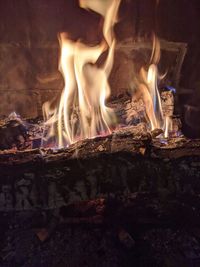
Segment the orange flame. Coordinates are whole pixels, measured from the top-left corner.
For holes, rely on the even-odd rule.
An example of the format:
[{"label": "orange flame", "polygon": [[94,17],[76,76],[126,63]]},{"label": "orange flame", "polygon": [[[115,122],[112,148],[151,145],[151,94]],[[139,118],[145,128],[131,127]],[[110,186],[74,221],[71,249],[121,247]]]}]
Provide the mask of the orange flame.
[{"label": "orange flame", "polygon": [[[110,88],[108,82],[108,78],[112,69],[114,56],[115,40],[113,31],[113,27],[116,21],[118,8],[121,0],[110,0],[106,1],[92,0],[80,0],[80,6],[84,8],[90,9],[104,16],[104,23],[103,28],[104,40],[98,45],[92,47],[82,43],[79,41],[75,42],[69,39],[66,33],[61,33],[59,37],[61,52],[59,69],[63,76],[65,84],[58,107],[51,111],[49,102],[43,106],[43,112],[46,119],[46,125],[50,126],[49,136],[58,136],[58,146],[62,147],[65,145],[73,143],[79,139],[90,138],[106,132],[111,132],[110,128],[115,119],[113,111],[106,106],[106,100],[110,94]],[[102,54],[107,49],[107,57],[102,67],[97,66],[97,61]]]}]

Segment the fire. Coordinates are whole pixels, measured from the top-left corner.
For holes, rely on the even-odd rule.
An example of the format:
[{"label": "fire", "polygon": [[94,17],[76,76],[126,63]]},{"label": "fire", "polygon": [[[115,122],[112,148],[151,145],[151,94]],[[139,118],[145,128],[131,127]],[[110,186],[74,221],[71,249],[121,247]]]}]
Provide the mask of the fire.
[{"label": "fire", "polygon": [[[103,39],[98,45],[92,46],[87,45],[79,41],[74,41],[70,39],[67,33],[63,33],[59,34],[59,41],[61,53],[59,64],[59,70],[62,74],[65,85],[61,95],[59,104],[56,108],[52,109],[50,103],[45,103],[43,107],[44,117],[48,128],[46,138],[48,139],[53,137],[54,141],[58,147],[63,147],[75,142],[80,139],[91,138],[99,135],[111,133],[112,129],[116,124],[116,120],[114,112],[111,108],[107,107],[106,102],[110,94],[110,89],[108,79],[112,69],[116,42],[113,29],[117,19],[117,14],[121,0],[79,0],[80,7],[94,11],[100,14],[104,19],[102,31],[103,33]],[[172,127],[172,122],[170,117],[166,117],[163,113],[158,85],[160,77],[158,73],[158,65],[160,58],[160,43],[154,35],[152,54],[148,68],[142,67],[140,71],[140,77],[136,77],[137,82],[139,80],[137,93],[141,96],[145,106],[147,119],[151,130],[158,128],[163,129],[164,137],[168,137],[168,133]],[[105,60],[100,66],[97,63],[102,54],[107,55]]]},{"label": "fire", "polygon": [[145,105],[146,113],[148,119],[150,123],[150,129],[153,130],[157,128],[162,128],[163,118],[161,102],[159,91],[157,85],[157,67],[155,64],[151,64],[147,72],[142,67],[141,72],[141,76],[143,81],[139,86],[138,90],[139,90]]},{"label": "fire", "polygon": [[[90,46],[78,41],[76,42],[69,39],[66,33],[59,34],[59,40],[61,52],[59,69],[63,76],[65,84],[60,100],[59,106],[51,111],[50,103],[46,103],[43,107],[44,118],[46,119],[46,125],[50,127],[47,138],[54,136],[58,136],[58,146],[61,147],[73,143],[79,139],[90,138],[105,133],[111,133],[111,128],[115,121],[114,111],[106,106],[106,100],[110,94],[110,90],[108,78],[112,69],[114,56],[115,42],[113,27],[117,19],[117,13],[119,6],[121,0],[97,1],[99,0],[80,0],[80,6],[84,8],[90,9],[101,14],[104,18],[103,32],[104,38],[101,43],[95,46]],[[102,66],[97,66],[97,62],[99,58],[106,50],[108,56]]]},{"label": "fire", "polygon": [[151,64],[148,70],[147,78],[147,82],[149,90],[150,95],[151,97],[151,101],[150,105],[152,106],[151,110],[148,114],[151,124],[151,129],[153,130],[156,128],[162,128],[163,120],[163,113],[162,109],[161,100],[160,94],[158,88],[158,82],[157,84],[158,78],[158,72],[157,65],[155,64]]},{"label": "fire", "polygon": [[172,121],[171,117],[168,116],[163,114],[163,110],[161,102],[161,98],[160,93],[158,87],[158,83],[160,78],[157,65],[158,65],[160,58],[160,44],[158,39],[154,36],[153,43],[153,47],[152,54],[150,62],[150,64],[147,71],[146,72],[143,66],[140,73],[142,83],[139,84],[139,91],[145,105],[146,113],[148,119],[150,123],[150,130],[153,130],[157,128],[162,129],[164,133],[164,137],[166,138],[169,136],[169,132],[172,131]]}]

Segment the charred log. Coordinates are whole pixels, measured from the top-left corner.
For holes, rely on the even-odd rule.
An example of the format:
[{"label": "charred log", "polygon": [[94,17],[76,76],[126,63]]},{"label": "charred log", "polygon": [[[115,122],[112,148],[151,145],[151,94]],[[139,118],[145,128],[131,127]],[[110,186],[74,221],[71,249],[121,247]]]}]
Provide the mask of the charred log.
[{"label": "charred log", "polygon": [[38,207],[46,207],[50,208],[57,207],[79,200],[93,199],[110,195],[124,195],[137,192],[145,191],[158,193],[163,192],[166,194],[190,192],[198,192],[200,189],[200,141],[181,138],[170,139],[152,138],[152,134],[145,130],[144,125],[134,127],[122,128],[111,135],[87,140],[80,141],[64,149],[57,150],[47,149],[38,149],[22,151],[2,151],[0,154],[0,168],[1,196],[2,200],[0,209],[5,210],[16,209],[20,210]]},{"label": "charred log", "polygon": [[27,146],[26,141],[27,143],[28,137],[28,135],[27,130],[25,126],[22,122],[23,121],[19,120],[13,119],[15,120],[11,120],[1,126],[0,127],[0,150],[15,148],[19,149],[25,149]]}]

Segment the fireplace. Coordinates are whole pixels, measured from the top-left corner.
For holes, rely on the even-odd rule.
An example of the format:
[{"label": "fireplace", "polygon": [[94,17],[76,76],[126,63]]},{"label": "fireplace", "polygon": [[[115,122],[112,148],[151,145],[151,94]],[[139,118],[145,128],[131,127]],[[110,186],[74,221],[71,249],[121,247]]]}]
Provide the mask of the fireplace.
[{"label": "fireplace", "polygon": [[[1,60],[0,83],[1,106],[0,111],[0,194],[1,232],[2,244],[0,258],[2,266],[146,266],[200,266],[199,254],[200,248],[199,239],[200,139],[198,122],[199,114],[199,99],[198,86],[198,31],[199,9],[197,1],[174,1],[170,6],[169,1],[119,0],[42,1],[38,2],[10,0],[1,4],[0,41]],[[186,17],[190,19],[190,26]]]}]

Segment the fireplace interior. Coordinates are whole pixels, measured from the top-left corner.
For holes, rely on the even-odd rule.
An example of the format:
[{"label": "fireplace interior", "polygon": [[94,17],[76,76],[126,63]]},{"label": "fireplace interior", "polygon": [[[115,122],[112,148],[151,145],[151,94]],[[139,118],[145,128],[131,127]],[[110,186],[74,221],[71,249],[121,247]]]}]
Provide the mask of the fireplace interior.
[{"label": "fireplace interior", "polygon": [[157,267],[200,266],[200,109],[199,105],[200,95],[199,86],[200,54],[199,50],[200,30],[198,26],[200,18],[200,4],[198,0],[61,0],[57,1],[1,0],[0,5],[0,215],[0,267],[52,267],[109,266],[124,267],[132,266]]}]

